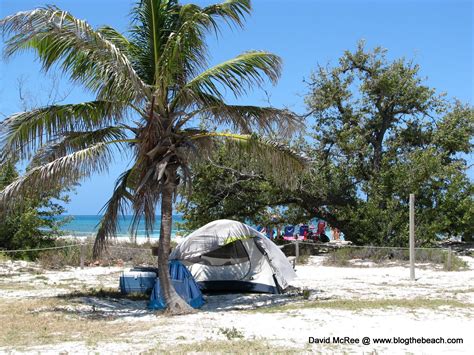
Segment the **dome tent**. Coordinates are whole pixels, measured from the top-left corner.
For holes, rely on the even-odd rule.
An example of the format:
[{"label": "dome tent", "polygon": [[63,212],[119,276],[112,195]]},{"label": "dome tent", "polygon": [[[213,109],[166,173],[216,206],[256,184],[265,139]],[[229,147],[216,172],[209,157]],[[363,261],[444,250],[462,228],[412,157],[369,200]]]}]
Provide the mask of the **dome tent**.
[{"label": "dome tent", "polygon": [[281,250],[270,240],[253,228],[243,223],[231,220],[218,220],[207,224],[193,232],[180,243],[173,251],[169,258],[181,261],[189,270],[203,291],[230,292],[256,292],[281,293],[297,275]]}]

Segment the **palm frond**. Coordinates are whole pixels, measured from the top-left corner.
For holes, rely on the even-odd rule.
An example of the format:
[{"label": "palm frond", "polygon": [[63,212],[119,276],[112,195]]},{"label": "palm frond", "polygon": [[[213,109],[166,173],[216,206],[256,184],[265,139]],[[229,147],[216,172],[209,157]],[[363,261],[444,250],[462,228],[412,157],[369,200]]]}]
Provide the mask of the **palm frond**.
[{"label": "palm frond", "polygon": [[4,188],[0,193],[0,205],[11,204],[17,199],[21,199],[22,196],[34,195],[39,191],[46,191],[55,189],[59,186],[64,187],[68,187],[75,183],[80,179],[87,177],[96,172],[98,173],[107,171],[109,165],[112,161],[112,153],[108,144],[104,143],[99,143],[57,159],[49,163],[33,168]]},{"label": "palm frond", "polygon": [[230,25],[235,24],[240,27],[243,27],[244,23],[245,16],[250,15],[251,8],[251,4],[250,0],[227,0],[222,3],[218,4],[211,5],[203,9],[203,13],[209,14],[216,17],[222,18]]},{"label": "palm frond", "polygon": [[246,93],[254,85],[261,86],[267,77],[275,84],[281,73],[281,60],[277,55],[262,51],[252,51],[240,55],[232,59],[217,65],[203,72],[188,82],[182,89],[183,94],[190,97],[197,96],[201,93],[213,95],[222,100],[223,99],[222,88],[228,88],[237,97]]},{"label": "palm frond", "polygon": [[193,99],[198,109],[178,118],[176,123],[176,127],[180,128],[196,116],[210,120],[219,125],[223,124],[243,134],[250,134],[254,132],[263,132],[265,135],[278,136],[285,138],[289,138],[294,131],[304,127],[304,121],[290,110],[271,107],[264,107],[248,105],[230,105],[215,96],[204,93],[198,93]]},{"label": "palm frond", "polygon": [[297,129],[300,129],[303,125],[302,121],[293,113],[286,109],[279,109],[271,107],[263,107],[247,105],[229,105],[220,106],[209,107],[207,111],[202,114],[217,124],[224,124],[229,125],[235,129],[245,134],[250,134],[253,132],[261,131],[268,135],[276,135],[287,138]]},{"label": "palm frond", "polygon": [[205,36],[210,32],[214,32],[217,36],[220,32],[218,19],[223,19],[229,24],[234,23],[239,26],[243,26],[243,19],[250,9],[249,1],[245,0],[231,0],[223,3],[210,6],[204,9],[194,4],[187,4],[180,6],[176,6],[174,10],[176,13],[173,23],[175,27],[169,34],[162,51],[157,58],[159,58],[158,64],[160,81],[167,83],[166,87],[180,86],[184,85],[186,81],[195,76],[207,66],[207,55],[208,49],[205,40]]},{"label": "palm frond", "polygon": [[132,16],[131,41],[135,47],[141,50],[134,55],[135,62],[135,66],[143,79],[148,85],[155,85],[158,81],[158,74],[160,58],[163,54],[165,46],[171,33],[177,32],[178,10],[177,0],[139,0],[133,9]]},{"label": "palm frond", "polygon": [[93,253],[94,258],[99,257],[102,252],[106,247],[109,240],[116,237],[119,217],[125,215],[127,205],[133,198],[131,194],[128,190],[129,184],[129,178],[132,173],[132,169],[125,171],[117,180],[114,191],[111,197],[103,208],[104,215],[100,223],[94,244]]},{"label": "palm frond", "polygon": [[42,63],[43,69],[47,71],[56,63],[60,63],[63,71],[69,73],[71,80],[82,84],[92,91],[97,93],[99,99],[142,102],[150,91],[135,71],[129,59],[116,45],[99,32],[95,31],[87,22],[77,19],[68,12],[51,6],[30,11],[23,11],[7,17],[0,21],[0,27],[4,35],[11,36],[7,39],[4,51],[6,58],[24,49],[35,49]]},{"label": "palm frond", "polygon": [[123,112],[121,107],[116,107],[113,103],[104,101],[94,101],[76,104],[56,105],[36,109],[26,112],[17,113],[5,119],[0,125],[0,146],[6,156],[11,155],[15,155],[22,159],[29,159],[33,152],[44,143],[56,138],[60,135],[69,132],[80,131],[95,130],[109,124],[115,124],[123,119]]},{"label": "palm frond", "polygon": [[256,167],[265,175],[272,179],[277,184],[293,189],[297,188],[301,179],[302,173],[307,167],[309,160],[288,146],[261,136],[254,135],[243,135],[230,133],[216,132],[194,133],[190,138],[201,150],[201,157],[209,158],[211,155],[208,149],[209,147],[213,148],[212,141],[215,140],[224,142],[232,153],[230,154],[243,161],[249,162],[249,158],[256,163]]},{"label": "palm frond", "polygon": [[108,26],[103,26],[97,29],[97,33],[117,47],[123,54],[127,56],[127,58],[133,59],[126,55],[135,51],[139,50],[130,40],[121,33],[112,27]]},{"label": "palm frond", "polygon": [[175,28],[170,32],[165,44],[162,46],[162,51],[158,57],[157,72],[157,83],[159,82],[162,87],[157,87],[158,90],[169,89],[173,90],[184,85],[189,78],[196,75],[205,68],[207,61],[207,46],[205,42],[206,33],[211,29],[217,30],[217,24],[211,15],[203,13],[199,6],[192,4],[187,4],[177,8],[174,24]]},{"label": "palm frond", "polygon": [[62,134],[58,140],[40,147],[40,148],[33,157],[29,166],[31,168],[50,162],[79,150],[82,150],[92,145],[100,143],[113,144],[120,148],[125,148],[124,143],[128,143],[130,141],[124,131],[121,127],[111,126],[92,131],[76,132],[70,132]]}]

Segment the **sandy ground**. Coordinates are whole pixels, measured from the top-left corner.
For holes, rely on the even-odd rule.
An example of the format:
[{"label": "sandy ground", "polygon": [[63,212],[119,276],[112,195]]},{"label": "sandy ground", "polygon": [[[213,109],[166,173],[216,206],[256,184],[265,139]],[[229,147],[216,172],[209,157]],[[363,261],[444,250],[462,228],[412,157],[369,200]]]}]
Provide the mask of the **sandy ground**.
[{"label": "sandy ground", "polygon": [[[114,242],[121,243],[128,243],[133,242],[139,245],[141,245],[149,242],[154,243],[158,243],[158,238],[149,238],[142,236],[138,236],[132,239],[132,238],[125,236],[121,236],[114,239]],[[89,240],[95,240],[95,234],[92,234],[88,236],[67,235],[61,236],[60,239],[68,240],[69,241],[86,242]],[[179,243],[185,238],[181,235],[172,235],[172,241]]]},{"label": "sandy ground", "polygon": [[[358,267],[344,268],[322,266],[323,257],[311,257],[308,264],[296,267],[298,278],[293,285],[309,291],[309,299],[305,300],[295,293],[287,295],[242,294],[206,296],[206,304],[198,313],[185,316],[169,317],[146,310],[146,301],[93,297],[81,297],[71,299],[71,304],[66,307],[68,312],[74,312],[80,317],[100,316],[117,325],[136,323],[145,329],[110,339],[101,339],[93,344],[83,339],[73,341],[16,347],[0,345],[0,353],[91,353],[126,353],[155,352],[159,350],[174,350],[178,345],[207,341],[226,341],[239,342],[243,340],[260,341],[285,350],[294,350],[299,353],[427,353],[471,353],[474,343],[472,336],[474,309],[468,305],[474,303],[474,258],[463,257],[470,265],[470,270],[457,272],[438,271],[426,266],[416,269],[416,282],[409,281],[409,268],[401,266],[380,267],[367,263]],[[89,288],[117,288],[119,275],[123,268],[109,267],[70,268],[64,271],[43,271],[34,263],[5,261],[0,264],[0,303],[15,300],[50,298]],[[348,307],[299,307],[309,303],[346,300],[349,304],[353,301],[392,300],[399,302],[412,299],[457,301],[469,307],[456,307],[451,304],[445,306],[413,308],[384,306],[352,309]],[[464,344],[373,344],[373,338],[388,338],[396,337],[407,338],[414,337],[437,338],[462,338]],[[362,337],[371,337],[371,344],[308,344],[308,338],[349,337],[362,341]],[[222,330],[234,328],[241,338],[229,340]],[[269,306],[286,306],[273,312],[267,312]],[[67,311],[58,307],[55,312]]]}]

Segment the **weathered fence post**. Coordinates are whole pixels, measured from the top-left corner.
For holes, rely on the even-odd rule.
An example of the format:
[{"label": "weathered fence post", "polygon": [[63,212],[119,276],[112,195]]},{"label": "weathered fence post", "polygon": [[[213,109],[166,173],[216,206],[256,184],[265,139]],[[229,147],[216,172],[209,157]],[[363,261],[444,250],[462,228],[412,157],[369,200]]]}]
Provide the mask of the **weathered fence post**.
[{"label": "weathered fence post", "polygon": [[84,269],[84,264],[85,248],[85,244],[83,243],[81,243],[80,248],[80,268],[83,269]]},{"label": "weathered fence post", "polygon": [[415,281],[415,195],[410,193],[409,198],[409,241],[410,275],[410,279]]},{"label": "weathered fence post", "polygon": [[295,254],[296,262],[298,262],[299,256],[299,240],[296,240],[295,243]]},{"label": "weathered fence post", "polygon": [[452,270],[452,249],[450,246],[448,250],[447,261],[447,270],[450,271]]}]

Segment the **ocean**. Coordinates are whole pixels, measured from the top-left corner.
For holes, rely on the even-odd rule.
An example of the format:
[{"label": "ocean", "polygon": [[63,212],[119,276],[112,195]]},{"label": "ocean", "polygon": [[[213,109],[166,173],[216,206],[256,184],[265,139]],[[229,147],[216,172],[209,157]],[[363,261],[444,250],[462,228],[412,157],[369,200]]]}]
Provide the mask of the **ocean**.
[{"label": "ocean", "polygon": [[[101,220],[102,216],[98,215],[68,215],[70,216],[64,216],[72,219],[61,228],[66,235],[76,236],[81,237],[94,235],[97,231],[97,227]],[[131,215],[127,216],[119,217],[119,223],[117,237],[130,237],[130,233],[129,229],[133,217]],[[184,221],[181,215],[173,215],[172,237],[183,234],[183,232],[178,229],[177,223],[180,223]],[[160,222],[160,216],[156,216],[156,221],[154,231],[150,238],[159,238]],[[139,225],[137,237],[145,237],[144,223],[142,220]]]}]

